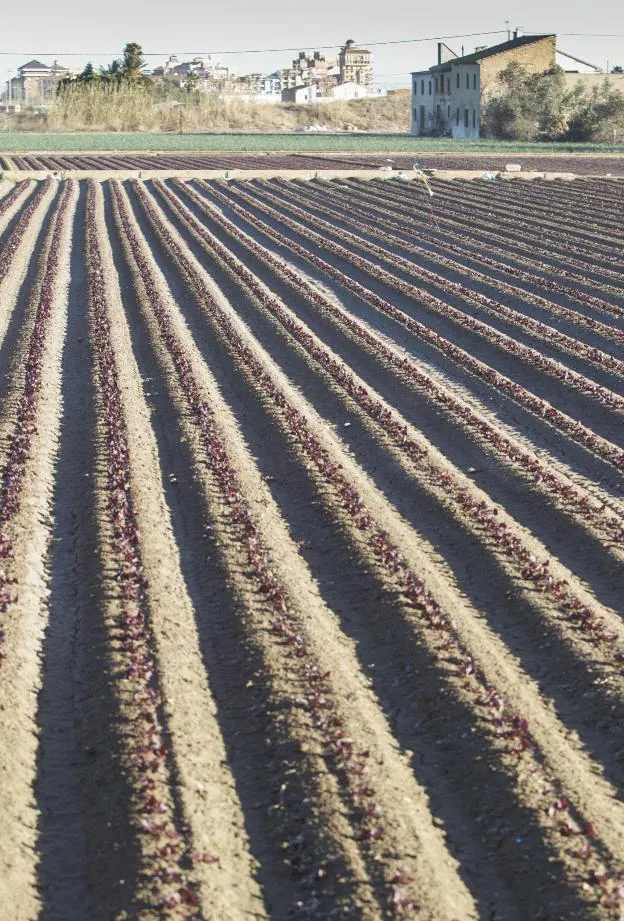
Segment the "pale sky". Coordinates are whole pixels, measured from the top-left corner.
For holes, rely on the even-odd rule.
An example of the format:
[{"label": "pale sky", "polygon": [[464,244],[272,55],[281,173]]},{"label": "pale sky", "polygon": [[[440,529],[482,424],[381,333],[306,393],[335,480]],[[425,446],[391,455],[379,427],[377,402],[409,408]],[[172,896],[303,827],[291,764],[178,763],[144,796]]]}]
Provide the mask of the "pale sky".
[{"label": "pale sky", "polygon": [[[49,65],[55,57],[66,66],[81,67],[90,59],[97,67],[120,55],[125,42],[138,41],[146,52],[163,52],[147,60],[152,67],[164,62],[166,54],[177,53],[185,59],[193,53],[260,48],[297,48],[312,50],[322,45],[338,46],[351,37],[359,44],[429,36],[504,30],[507,17],[512,29],[520,25],[526,33],[558,32],[560,49],[603,67],[617,63],[624,65],[624,3],[608,0],[572,4],[567,0],[526,0],[521,4],[501,4],[496,1],[418,4],[401,0],[381,4],[378,0],[314,0],[310,3],[281,0],[236,0],[217,5],[198,0],[138,2],[134,0],[110,0],[89,6],[82,0],[32,0],[28,5],[13,1],[0,7],[0,52],[0,75],[3,80],[21,64],[35,56]],[[379,47],[375,47],[375,82],[391,85],[407,85],[409,72],[435,64],[435,42]],[[240,73],[272,70],[290,65],[294,52],[273,52],[265,54],[224,54],[223,62]],[[494,44],[507,38],[505,34],[447,40],[456,53],[473,51],[476,44]],[[562,33],[608,33],[611,37],[566,36]]]}]

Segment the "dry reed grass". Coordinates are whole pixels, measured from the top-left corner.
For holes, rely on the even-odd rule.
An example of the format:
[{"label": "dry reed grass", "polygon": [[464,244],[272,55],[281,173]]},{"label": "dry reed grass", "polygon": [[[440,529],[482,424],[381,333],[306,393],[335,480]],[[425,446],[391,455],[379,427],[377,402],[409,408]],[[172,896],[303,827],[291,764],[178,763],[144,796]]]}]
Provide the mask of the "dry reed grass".
[{"label": "dry reed grass", "polygon": [[50,103],[45,113],[23,112],[16,116],[5,116],[14,128],[48,130],[157,131],[246,131],[269,132],[292,131],[314,125],[340,130],[363,130],[383,132],[405,132],[409,130],[409,97],[389,97],[299,105],[289,104],[266,104],[199,93],[188,94],[172,99],[160,99],[151,86],[94,84],[68,86]]}]

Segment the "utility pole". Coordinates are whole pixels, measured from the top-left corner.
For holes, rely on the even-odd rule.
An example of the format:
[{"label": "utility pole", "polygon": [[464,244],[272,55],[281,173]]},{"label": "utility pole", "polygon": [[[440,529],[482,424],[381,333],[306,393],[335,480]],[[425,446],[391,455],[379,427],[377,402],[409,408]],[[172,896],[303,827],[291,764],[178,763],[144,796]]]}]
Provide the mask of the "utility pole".
[{"label": "utility pole", "polygon": [[510,20],[506,18],[505,23],[507,31],[507,41],[510,41],[511,37]]}]

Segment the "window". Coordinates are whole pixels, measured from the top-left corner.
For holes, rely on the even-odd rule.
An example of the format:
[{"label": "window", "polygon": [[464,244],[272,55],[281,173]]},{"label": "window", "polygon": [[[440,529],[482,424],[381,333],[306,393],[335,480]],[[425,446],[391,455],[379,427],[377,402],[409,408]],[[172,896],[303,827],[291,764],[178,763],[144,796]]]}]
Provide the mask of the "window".
[{"label": "window", "polygon": [[466,108],[464,112],[464,127],[468,129],[469,123],[469,110]]},{"label": "window", "polygon": [[477,78],[477,76],[475,72],[473,75],[473,90],[476,90]]},{"label": "window", "polygon": [[436,95],[438,92],[438,79],[439,78],[435,77],[435,87]]},{"label": "window", "polygon": [[469,84],[469,80],[470,76],[467,72],[466,77],[466,89],[468,89],[470,88]]},{"label": "window", "polygon": [[474,108],[472,111],[472,125],[473,129],[476,129],[476,111]]},{"label": "window", "polygon": [[459,89],[460,85],[460,76],[459,72],[457,72],[456,77],[456,88]]},{"label": "window", "polygon": [[447,78],[447,94],[450,94],[450,78],[451,77]]},{"label": "window", "polygon": [[440,105],[438,104],[436,108],[436,114],[438,124],[440,122],[441,114]]},{"label": "window", "polygon": [[421,81],[421,95],[425,95],[424,83],[424,79],[422,80]]},{"label": "window", "polygon": [[432,82],[433,81],[429,80],[429,95],[433,94],[432,93]]},{"label": "window", "polygon": [[457,107],[456,114],[456,122],[457,126],[459,126],[460,120],[460,111],[459,107]]},{"label": "window", "polygon": [[451,113],[451,108],[450,104],[448,106],[447,117],[450,121]]}]

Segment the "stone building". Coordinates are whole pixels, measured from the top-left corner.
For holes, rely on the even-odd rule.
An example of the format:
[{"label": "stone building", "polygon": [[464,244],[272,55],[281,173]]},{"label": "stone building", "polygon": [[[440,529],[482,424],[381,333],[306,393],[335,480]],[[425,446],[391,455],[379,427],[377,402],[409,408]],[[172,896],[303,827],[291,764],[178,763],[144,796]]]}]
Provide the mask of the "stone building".
[{"label": "stone building", "polygon": [[556,35],[521,36],[516,32],[511,40],[490,47],[478,48],[471,54],[459,56],[442,43],[438,43],[438,63],[426,71],[412,72],[412,135],[422,135],[434,131],[450,135],[454,138],[479,138],[481,102],[496,86],[498,74],[514,61],[530,72],[542,72],[555,66],[556,48]]},{"label": "stone building", "polygon": [[373,55],[370,51],[356,47],[353,40],[349,39],[341,49],[338,57],[339,71],[339,83],[353,83],[360,84],[368,88],[372,87],[373,79]]},{"label": "stone building", "polygon": [[560,50],[556,45],[556,34],[523,36],[516,30],[512,39],[491,47],[477,47],[473,53],[459,56],[443,43],[438,43],[438,63],[427,70],[412,73],[412,135],[422,135],[434,132],[458,138],[478,138],[480,131],[480,116],[482,103],[498,86],[497,76],[511,63],[518,63],[527,73],[540,73],[557,66],[562,68],[569,88],[579,83],[590,87],[605,76],[598,67]]}]

